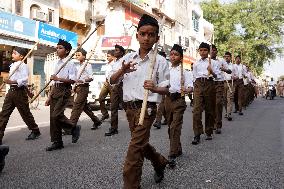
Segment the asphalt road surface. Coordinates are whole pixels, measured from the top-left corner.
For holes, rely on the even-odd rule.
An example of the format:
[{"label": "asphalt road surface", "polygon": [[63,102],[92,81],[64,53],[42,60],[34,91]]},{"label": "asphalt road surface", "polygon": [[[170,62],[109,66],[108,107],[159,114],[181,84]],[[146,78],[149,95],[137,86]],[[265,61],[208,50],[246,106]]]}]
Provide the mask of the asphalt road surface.
[{"label": "asphalt road surface", "polygon": [[[193,137],[192,124],[192,110],[189,105],[185,113],[182,134],[183,155],[177,161],[177,167],[173,169],[166,169],[164,182],[155,185],[153,178],[153,169],[149,161],[144,162],[142,181],[142,188],[149,189],[163,188],[172,189],[199,189],[258,188],[284,189],[284,99],[267,100],[259,98],[244,111],[244,116],[234,115],[232,122],[223,121],[222,135],[214,135],[212,141],[205,141],[203,135],[199,146],[190,145]],[[108,130],[110,122],[106,121],[96,132],[89,129],[93,125],[84,113],[79,122],[82,126],[81,137],[76,145],[71,143],[71,136],[64,136],[64,149],[47,153],[44,148],[50,144],[49,129],[49,111],[47,107],[40,106],[40,110],[32,110],[35,118],[41,129],[42,135],[40,139],[33,141],[24,141],[29,132],[16,110],[13,112],[7,127],[3,143],[10,146],[10,152],[6,159],[6,167],[0,175],[0,189],[27,188],[31,189],[58,188],[79,188],[112,189],[122,188],[122,168],[128,145],[130,134],[124,112],[120,110],[119,117],[119,134],[111,137],[105,137],[104,133]],[[167,134],[167,126],[163,126],[160,130],[152,128],[150,143],[154,145],[158,151],[167,157],[169,148],[169,140]],[[67,110],[67,115],[70,115],[70,110]]]}]

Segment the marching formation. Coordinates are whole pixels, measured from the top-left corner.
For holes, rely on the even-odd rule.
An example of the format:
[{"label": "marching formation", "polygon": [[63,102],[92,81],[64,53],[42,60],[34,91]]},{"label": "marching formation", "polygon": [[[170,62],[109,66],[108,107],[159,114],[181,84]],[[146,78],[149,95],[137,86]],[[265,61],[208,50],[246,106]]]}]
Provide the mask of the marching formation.
[{"label": "marching formation", "polygon": [[[101,120],[94,115],[87,103],[87,97],[89,90],[89,84],[92,80],[92,69],[86,58],[87,52],[80,47],[75,54],[80,65],[75,64],[68,56],[73,47],[67,41],[59,40],[56,50],[59,60],[54,63],[54,74],[49,77],[52,81],[49,95],[45,105],[50,107],[50,133],[51,145],[47,147],[46,151],[58,150],[64,148],[62,134],[72,135],[72,143],[76,143],[80,137],[81,126],[77,123],[83,110],[93,122],[92,130],[97,129],[105,119],[111,118],[111,125],[105,136],[110,136],[118,134],[118,111],[121,107],[125,110],[131,136],[123,168],[124,189],[133,189],[140,188],[143,163],[145,158],[151,161],[154,171],[154,178],[156,183],[163,181],[166,165],[173,169],[176,165],[176,159],[183,154],[181,140],[180,140],[182,129],[184,113],[187,107],[185,96],[189,96],[191,100],[193,119],[192,125],[194,133],[192,145],[199,145],[203,133],[206,140],[212,140],[214,131],[216,135],[222,133],[223,107],[225,111],[225,118],[232,122],[235,116],[242,116],[245,109],[257,96],[255,79],[249,67],[243,63],[239,55],[234,58],[230,52],[226,52],[222,58],[218,57],[218,48],[213,44],[201,43],[199,47],[200,59],[193,64],[192,70],[185,70],[182,63],[184,51],[180,45],[174,44],[169,55],[170,64],[166,59],[166,55],[163,51],[158,53],[155,45],[159,40],[160,26],[156,19],[148,15],[143,15],[138,24],[136,38],[140,46],[137,52],[128,52],[122,46],[116,45],[113,51],[108,52],[108,62],[106,72],[106,80],[99,97],[100,106],[102,114]],[[2,144],[5,129],[11,114],[16,107],[31,133],[26,139],[31,140],[39,139],[41,133],[30,111],[26,88],[28,81],[28,69],[23,59],[29,52],[25,49],[15,47],[12,55],[14,63],[11,65],[10,76],[5,82],[10,88],[6,96],[0,116],[0,144]],[[152,125],[158,129],[164,124],[168,124],[168,135],[170,143],[168,158],[163,156],[149,143],[150,133]],[[70,118],[65,117],[64,113],[68,100],[73,91],[74,101]],[[111,105],[111,115],[105,108],[105,98],[110,93]],[[205,124],[202,123],[202,114],[205,110]],[[162,125],[162,116],[166,119]]]}]

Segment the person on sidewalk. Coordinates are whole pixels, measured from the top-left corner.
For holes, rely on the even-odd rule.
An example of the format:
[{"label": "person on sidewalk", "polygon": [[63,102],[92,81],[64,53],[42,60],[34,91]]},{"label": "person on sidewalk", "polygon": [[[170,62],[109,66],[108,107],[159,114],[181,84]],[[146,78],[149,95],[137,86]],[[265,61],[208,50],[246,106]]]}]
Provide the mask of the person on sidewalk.
[{"label": "person on sidewalk", "polygon": [[109,118],[109,115],[105,105],[105,100],[108,95],[111,95],[111,85],[109,84],[108,77],[109,73],[111,70],[111,65],[114,61],[115,59],[114,54],[114,50],[109,50],[107,54],[107,60],[108,62],[106,66],[105,74],[106,80],[103,85],[101,89],[101,91],[99,95],[99,100],[98,98],[100,105],[100,109],[102,114],[101,121],[103,121]]},{"label": "person on sidewalk", "polygon": [[[122,80],[116,84],[112,85],[110,100],[111,98],[111,127],[110,127],[108,132],[105,133],[105,136],[111,136],[115,134],[118,134],[118,111],[120,107],[119,107],[123,100],[122,99],[123,94],[122,89]],[[118,45],[115,45],[115,48],[114,55],[116,59],[112,64],[111,72],[113,72],[118,69],[121,65],[121,59],[124,55],[125,54],[125,50],[122,46]]]},{"label": "person on sidewalk", "polygon": [[[183,75],[181,75],[181,67],[183,56],[183,50],[180,45],[174,44],[170,52],[170,62],[171,60],[169,93],[165,96],[165,107],[167,115],[168,125],[168,133],[170,141],[169,162],[169,166],[173,168],[176,164],[176,158],[182,154],[182,147],[180,138],[181,136],[181,132],[183,121],[183,115],[186,108],[185,95],[193,91],[193,81],[188,71],[183,70]],[[183,83],[183,85],[180,84]]]},{"label": "person on sidewalk", "polygon": [[[78,60],[80,65],[77,66],[77,78],[74,91],[75,93],[74,101],[73,105],[70,119],[73,124],[76,125],[80,117],[80,116],[83,111],[90,117],[93,122],[92,130],[96,130],[102,123],[98,118],[99,117],[95,116],[87,102],[87,99],[89,91],[89,82],[93,81],[92,74],[93,74],[92,70],[92,66],[88,63],[86,67],[85,66],[85,61],[87,53],[83,48],[82,48],[77,51],[76,55],[76,59]],[[78,74],[83,73],[80,75]]]},{"label": "person on sidewalk", "polygon": [[[12,55],[12,60],[15,61],[11,64],[9,74],[15,71],[15,73],[9,77],[11,78],[4,81],[6,84],[10,85],[10,89],[8,91],[7,95],[5,96],[4,103],[2,107],[2,111],[0,113],[0,145],[2,144],[2,140],[4,136],[4,132],[6,128],[10,116],[15,108],[19,111],[20,115],[28,128],[31,132],[25,140],[34,140],[38,138],[41,134],[38,126],[35,122],[34,116],[32,114],[30,110],[27,92],[28,77],[29,77],[28,65],[22,62],[23,58],[27,55],[29,49],[25,49],[18,47],[14,47]],[[19,65],[19,67],[16,71],[16,69]]]},{"label": "person on sidewalk", "polygon": [[[153,72],[153,80],[147,80],[147,73],[150,71],[149,66],[153,57],[154,52],[152,48],[154,44],[158,42],[159,38],[159,25],[156,19],[148,15],[144,14],[139,21],[137,30],[136,39],[138,40],[140,47],[137,52],[128,53],[121,62],[120,69],[113,73],[110,79],[110,84],[120,82],[121,77],[123,81],[123,98],[126,109],[126,114],[131,134],[131,138],[128,149],[123,169],[123,189],[136,189],[141,188],[140,184],[141,180],[143,162],[145,158],[151,161],[154,168],[154,179],[157,184],[162,181],[164,177],[164,171],[168,161],[165,157],[158,153],[153,146],[149,144],[150,133],[151,127],[155,119],[157,108],[156,103],[161,102],[161,96],[156,93],[165,94],[168,92],[169,78],[169,69],[165,60],[162,56],[156,55],[155,59],[156,61]],[[147,102],[147,109],[145,113],[144,121],[142,125],[138,125],[144,96],[144,89],[150,90]]]},{"label": "person on sidewalk", "polygon": [[59,59],[54,65],[54,71],[50,78],[53,82],[50,94],[48,98],[45,103],[46,106],[50,106],[50,132],[51,140],[52,144],[46,148],[46,151],[51,151],[60,149],[64,148],[62,138],[62,129],[67,130],[71,130],[72,138],[72,143],[76,143],[79,139],[81,127],[78,125],[72,123],[72,121],[65,116],[64,113],[68,100],[71,95],[71,84],[74,84],[76,80],[77,71],[75,66],[73,62],[69,61],[65,66],[57,75],[55,75],[63,64],[68,60],[68,56],[72,48],[71,44],[64,40],[59,39],[57,46],[57,54]]},{"label": "person on sidewalk", "polygon": [[193,146],[199,144],[200,140],[200,136],[204,133],[203,129],[202,120],[202,113],[205,109],[205,130],[206,136],[205,140],[212,140],[213,129],[214,123],[214,109],[213,111],[214,106],[213,102],[214,102],[214,81],[213,78],[217,77],[213,70],[214,67],[213,62],[209,63],[208,56],[210,49],[210,45],[206,43],[202,42],[199,47],[199,53],[201,57],[193,66],[193,75],[195,80],[194,83],[194,96],[193,119],[193,124],[194,138],[192,142]]}]

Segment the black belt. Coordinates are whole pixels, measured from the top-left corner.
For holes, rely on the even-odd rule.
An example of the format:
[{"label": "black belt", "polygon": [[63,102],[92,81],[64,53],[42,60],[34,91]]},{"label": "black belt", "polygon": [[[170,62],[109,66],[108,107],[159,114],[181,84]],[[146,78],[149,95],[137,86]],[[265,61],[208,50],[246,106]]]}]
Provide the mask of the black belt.
[{"label": "black belt", "polygon": [[[142,100],[138,100],[136,101],[132,101],[124,102],[124,105],[127,107],[125,108],[132,109],[141,109],[142,107],[143,100],[142,102]],[[150,102],[148,100],[147,104],[147,108],[148,107],[156,108],[156,102]]]},{"label": "black belt", "polygon": [[172,101],[175,100],[182,98],[185,99],[185,96],[182,96],[181,93],[175,92],[177,93],[170,93],[167,95]]},{"label": "black belt", "polygon": [[54,87],[58,87],[71,88],[71,84],[61,83],[54,83]]},{"label": "black belt", "polygon": [[196,82],[197,81],[205,82],[210,81],[210,82],[214,80],[213,79],[212,77],[206,78],[207,77],[204,77],[200,78],[196,78]]},{"label": "black belt", "polygon": [[20,90],[25,90],[26,88],[26,86],[22,86],[18,87],[17,85],[10,85],[10,89],[11,91]]},{"label": "black belt", "polygon": [[78,87],[89,87],[89,83],[84,83],[80,84],[75,85]]}]

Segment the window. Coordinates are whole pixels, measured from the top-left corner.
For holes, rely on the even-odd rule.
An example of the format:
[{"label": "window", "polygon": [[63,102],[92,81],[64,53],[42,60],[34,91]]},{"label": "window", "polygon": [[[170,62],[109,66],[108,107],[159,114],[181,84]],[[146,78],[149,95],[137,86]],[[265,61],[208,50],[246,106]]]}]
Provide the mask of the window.
[{"label": "window", "polygon": [[40,9],[41,8],[37,5],[33,4],[30,8],[30,18],[32,19],[37,18],[37,13]]},{"label": "window", "polygon": [[48,23],[49,23],[53,24],[54,22],[54,10],[48,9]]},{"label": "window", "polygon": [[194,12],[192,13],[192,17],[193,27],[194,31],[198,32],[199,30],[199,16]]},{"label": "window", "polygon": [[16,14],[21,16],[23,11],[23,1],[21,0],[16,0],[15,3],[15,12]]}]

